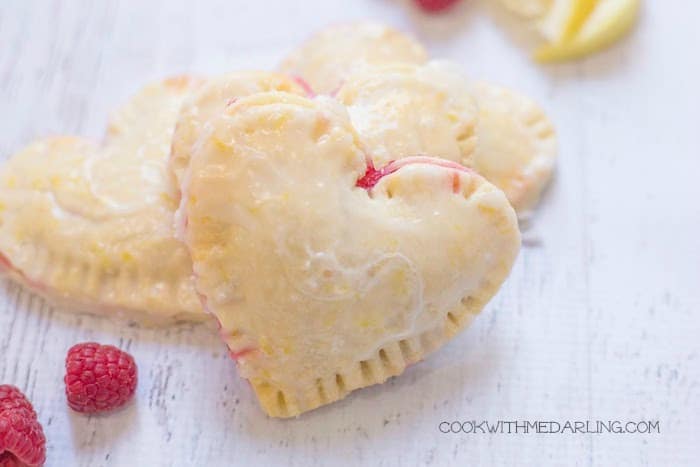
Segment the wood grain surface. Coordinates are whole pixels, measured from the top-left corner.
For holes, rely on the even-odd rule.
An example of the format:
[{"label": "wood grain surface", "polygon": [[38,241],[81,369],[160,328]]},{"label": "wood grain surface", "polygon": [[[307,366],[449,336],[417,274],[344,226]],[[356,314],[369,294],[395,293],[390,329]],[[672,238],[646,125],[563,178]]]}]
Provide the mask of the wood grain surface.
[{"label": "wood grain surface", "polygon": [[[636,32],[612,49],[577,63],[538,67],[527,58],[531,34],[488,2],[471,0],[443,17],[425,18],[403,1],[373,0],[240,1],[144,0],[1,0],[0,5],[0,156],[7,157],[34,139],[53,134],[76,134],[100,139],[110,111],[146,82],[181,73],[208,75],[245,68],[269,68],[313,30],[333,22],[365,17],[385,21],[415,33],[434,55],[458,60],[474,76],[510,85],[538,99],[553,118],[560,135],[561,151],[557,177],[525,233],[525,245],[509,280],[473,326],[440,351],[387,384],[358,392],[340,402],[289,421],[267,419],[258,407],[247,384],[239,378],[216,335],[205,327],[184,326],[152,330],[56,310],[10,281],[0,282],[0,383],[17,384],[32,399],[48,436],[48,466],[401,465],[597,465],[700,466],[700,99],[699,6],[697,2],[647,0]],[[137,401],[113,415],[88,417],[72,413],[65,404],[62,381],[64,352],[75,342],[92,339],[121,346],[134,354],[141,368]],[[438,427],[442,421],[525,420],[660,420],[660,434],[443,434]]]}]

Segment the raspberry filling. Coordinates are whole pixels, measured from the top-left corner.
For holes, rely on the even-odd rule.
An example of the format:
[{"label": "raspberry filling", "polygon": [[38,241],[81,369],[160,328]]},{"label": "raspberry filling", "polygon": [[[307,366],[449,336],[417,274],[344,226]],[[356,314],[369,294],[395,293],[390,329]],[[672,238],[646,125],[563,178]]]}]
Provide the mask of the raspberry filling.
[{"label": "raspberry filling", "polygon": [[365,174],[356,181],[356,186],[370,191],[382,178],[395,172],[406,165],[417,164],[424,164],[443,167],[464,172],[471,172],[471,169],[454,162],[448,160],[435,158],[427,156],[415,156],[391,161],[379,169],[375,168],[372,161],[369,157],[366,162],[367,166]]},{"label": "raspberry filling", "polygon": [[251,353],[256,351],[258,349],[251,347],[247,347],[243,349],[236,352],[229,350],[229,355],[232,360],[237,361],[241,358],[242,358]]},{"label": "raspberry filling", "polygon": [[292,79],[304,90],[307,95],[307,97],[312,98],[316,96],[315,92],[307,81],[301,77],[297,75],[292,75]]}]

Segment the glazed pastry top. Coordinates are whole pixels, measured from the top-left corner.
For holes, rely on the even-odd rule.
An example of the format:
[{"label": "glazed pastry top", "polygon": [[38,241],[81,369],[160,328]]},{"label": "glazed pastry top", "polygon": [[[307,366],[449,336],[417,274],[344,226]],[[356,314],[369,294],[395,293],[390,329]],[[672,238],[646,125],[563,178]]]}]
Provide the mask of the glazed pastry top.
[{"label": "glazed pastry top", "polygon": [[366,149],[378,165],[384,164],[396,158],[426,154],[451,160],[463,164],[468,160],[474,150],[477,109],[476,101],[471,94],[467,79],[443,63],[431,62],[425,65],[395,65],[376,67],[352,75],[338,91],[336,98],[347,107],[353,124],[357,130]]},{"label": "glazed pastry top", "polygon": [[524,214],[536,204],[541,192],[551,178],[557,151],[554,129],[541,108],[528,98],[493,84],[471,81],[454,65],[445,61],[433,61],[423,65],[401,65],[379,66],[364,70],[348,78],[335,97],[345,105],[366,149],[375,159],[383,163],[393,159],[421,154],[427,154],[451,160],[472,168],[503,190],[520,215]]},{"label": "glazed pastry top", "polygon": [[288,56],[280,67],[283,72],[299,76],[306,80],[316,93],[329,94],[337,90],[346,78],[351,74],[369,66],[399,63],[409,63],[418,64],[427,60],[427,54],[421,44],[410,37],[386,25],[369,22],[356,22],[333,26],[316,33]]},{"label": "glazed pastry top", "polygon": [[[445,331],[449,312],[461,326],[484,305],[505,278],[519,248],[519,235],[514,213],[502,192],[468,169],[440,159],[426,158],[407,159],[381,169],[379,176],[366,178],[372,165],[364,153],[344,108],[329,98],[308,99],[287,93],[264,93],[239,100],[228,107],[193,154],[189,170],[189,188],[184,206],[187,219],[185,237],[193,258],[199,291],[205,296],[209,310],[216,315],[243,375],[250,380],[268,413],[278,416],[294,415],[329,401],[318,399],[318,380],[335,381],[399,341],[437,331],[436,343],[445,341],[452,333]],[[367,378],[348,389],[378,382]]]},{"label": "glazed pastry top", "polygon": [[189,161],[190,154],[200,135],[207,130],[206,126],[209,120],[223,111],[227,105],[233,103],[236,99],[260,92],[275,91],[289,92],[305,95],[307,90],[302,83],[287,75],[275,72],[257,71],[240,71],[209,79],[188,97],[181,107],[172,139],[172,149],[170,165],[179,185],[183,182],[182,175]]}]

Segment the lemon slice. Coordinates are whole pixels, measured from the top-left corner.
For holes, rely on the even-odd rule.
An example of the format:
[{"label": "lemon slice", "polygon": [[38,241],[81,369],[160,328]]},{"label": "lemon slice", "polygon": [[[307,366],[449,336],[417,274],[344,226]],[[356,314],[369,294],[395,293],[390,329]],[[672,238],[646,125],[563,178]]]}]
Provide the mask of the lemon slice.
[{"label": "lemon slice", "polygon": [[558,43],[571,40],[594,10],[599,0],[554,0],[546,14],[542,17],[538,23],[538,30],[549,42]]},{"label": "lemon slice", "polygon": [[[566,27],[562,29],[561,39],[541,47],[534,54],[535,59],[542,62],[550,62],[571,59],[591,53],[612,44],[630,30],[637,18],[641,0],[580,0],[573,3],[584,3],[588,5],[578,5],[577,13],[570,17]],[[589,3],[594,3],[592,9]],[[553,8],[557,7],[558,1]],[[553,10],[550,15],[554,14]]]}]

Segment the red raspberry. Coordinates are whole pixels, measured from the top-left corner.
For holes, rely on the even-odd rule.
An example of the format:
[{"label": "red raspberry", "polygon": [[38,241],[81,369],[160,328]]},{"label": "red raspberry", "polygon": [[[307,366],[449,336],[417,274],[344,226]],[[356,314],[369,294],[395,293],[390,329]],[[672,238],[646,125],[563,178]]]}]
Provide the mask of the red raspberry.
[{"label": "red raspberry", "polygon": [[69,350],[66,360],[66,374],[64,379],[69,407],[76,411],[86,413],[93,413],[112,410],[123,405],[133,397],[137,383],[137,368],[132,356],[113,346],[105,346],[95,343],[82,343],[74,346]]},{"label": "red raspberry", "polygon": [[446,9],[455,4],[459,0],[415,0],[418,5],[426,12],[438,12]]},{"label": "red raspberry", "polygon": [[45,444],[46,440],[41,425],[31,404],[21,392],[16,387],[8,385],[0,385],[0,467],[13,467],[22,465],[35,466],[43,465],[46,455]]}]

